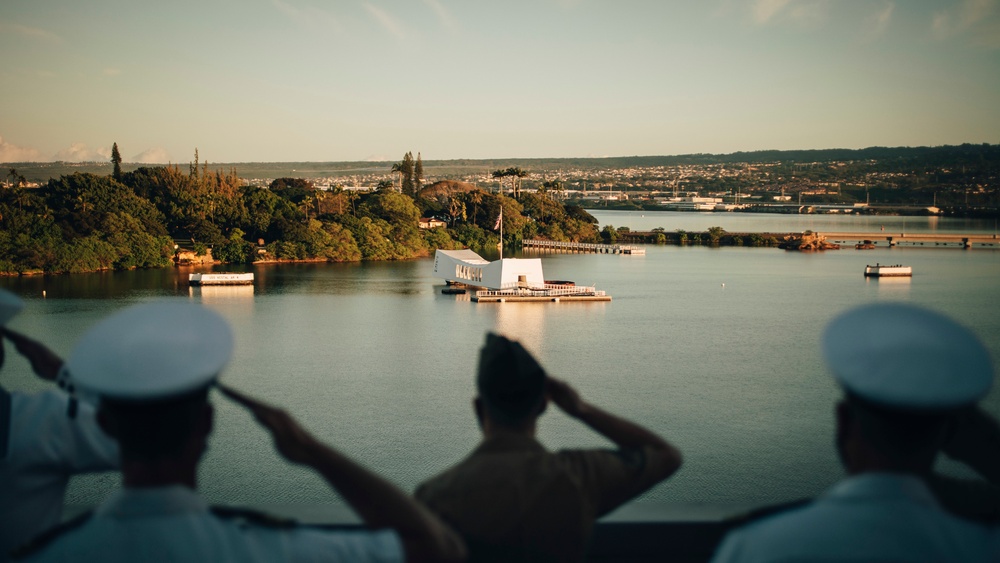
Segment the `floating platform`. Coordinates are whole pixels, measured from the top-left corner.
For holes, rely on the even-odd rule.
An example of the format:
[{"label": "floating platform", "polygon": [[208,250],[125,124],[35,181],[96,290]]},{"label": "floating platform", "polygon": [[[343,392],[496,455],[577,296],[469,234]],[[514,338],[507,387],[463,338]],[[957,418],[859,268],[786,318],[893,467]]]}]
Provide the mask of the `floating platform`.
[{"label": "floating platform", "polygon": [[867,265],[864,274],[865,277],[912,277],[912,267],[900,265],[882,265],[877,263],[875,266]]},{"label": "floating platform", "polygon": [[450,288],[442,289],[442,293],[452,293],[451,287],[468,287],[471,301],[487,303],[520,302],[603,301],[610,301],[611,297],[593,287],[575,285],[572,281],[558,280],[545,280],[540,259],[503,259],[491,262],[486,260],[471,250],[446,250],[438,249],[435,254],[434,272],[445,279]]},{"label": "floating platform", "polygon": [[240,285],[252,285],[254,282],[254,273],[248,273],[218,274],[192,273],[188,277],[190,285],[201,286]]},{"label": "floating platform", "polygon": [[574,295],[552,296],[520,295],[506,295],[508,296],[496,295],[480,296],[476,295],[471,298],[472,301],[482,303],[528,302],[559,302],[582,301],[603,301],[607,302],[612,300],[611,296],[605,295]]},{"label": "floating platform", "polygon": [[564,285],[558,285],[547,284],[542,288],[517,288],[498,290],[487,289],[476,291],[471,299],[475,302],[493,303],[502,302],[552,302],[575,301],[611,301],[611,297],[604,292],[588,286]]}]

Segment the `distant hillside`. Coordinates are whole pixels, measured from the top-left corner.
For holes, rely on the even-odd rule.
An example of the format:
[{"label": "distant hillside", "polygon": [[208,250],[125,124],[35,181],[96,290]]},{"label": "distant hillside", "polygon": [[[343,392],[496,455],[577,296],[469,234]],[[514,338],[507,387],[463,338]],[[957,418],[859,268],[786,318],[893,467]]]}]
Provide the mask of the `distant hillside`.
[{"label": "distant hillside", "polygon": [[[1000,145],[982,144],[963,144],[956,146],[921,147],[872,147],[860,149],[772,150],[718,154],[696,154],[665,156],[629,156],[597,158],[471,159],[439,160],[424,160],[425,175],[441,177],[517,167],[537,173],[577,170],[593,170],[661,166],[754,163],[770,162],[799,163],[841,161],[891,161],[897,164],[912,161],[927,166],[986,166],[993,169],[1000,165]],[[242,178],[270,178],[289,177],[312,178],[390,174],[392,162],[336,162],[208,163],[208,170],[236,171]],[[111,163],[5,163],[4,168],[13,167],[29,181],[43,181],[76,172],[111,174]],[[132,171],[144,165],[124,162],[123,171]],[[186,170],[189,163],[178,163],[180,170]]]}]

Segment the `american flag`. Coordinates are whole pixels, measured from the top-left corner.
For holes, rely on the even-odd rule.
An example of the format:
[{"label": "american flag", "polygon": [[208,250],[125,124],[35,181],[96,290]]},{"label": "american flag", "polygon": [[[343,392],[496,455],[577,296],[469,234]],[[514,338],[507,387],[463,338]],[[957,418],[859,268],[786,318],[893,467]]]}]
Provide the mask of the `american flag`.
[{"label": "american flag", "polygon": [[495,224],[494,229],[495,230],[499,229],[502,223],[502,206],[501,208],[497,220]]}]

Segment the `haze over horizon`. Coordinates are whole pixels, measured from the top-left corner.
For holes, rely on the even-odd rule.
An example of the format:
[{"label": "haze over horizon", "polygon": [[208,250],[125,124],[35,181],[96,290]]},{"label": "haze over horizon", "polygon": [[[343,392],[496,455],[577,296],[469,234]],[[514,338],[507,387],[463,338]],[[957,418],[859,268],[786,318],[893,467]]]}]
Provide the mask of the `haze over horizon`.
[{"label": "haze over horizon", "polygon": [[97,0],[86,3],[14,0],[0,7],[0,47],[6,58],[0,70],[0,162],[108,160],[114,141],[127,162],[188,162],[197,148],[202,159],[214,162],[395,161],[406,151],[420,152],[425,160],[588,157],[955,144],[1000,142],[1000,0],[774,0],[689,2],[550,0],[485,3],[444,0],[373,0],[332,4],[316,0],[210,0],[140,5],[122,0]]}]

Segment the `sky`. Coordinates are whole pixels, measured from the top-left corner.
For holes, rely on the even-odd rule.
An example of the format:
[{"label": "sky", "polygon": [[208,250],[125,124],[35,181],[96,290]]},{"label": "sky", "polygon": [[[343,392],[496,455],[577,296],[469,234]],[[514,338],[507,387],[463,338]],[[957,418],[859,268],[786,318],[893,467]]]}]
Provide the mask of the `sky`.
[{"label": "sky", "polygon": [[409,150],[427,160],[664,155],[782,149],[854,148],[1000,142],[1000,0],[174,0],[166,3],[125,0],[3,0],[0,4],[0,162],[109,160],[113,142],[126,162],[188,163],[197,149],[203,163],[398,160]]}]

